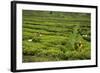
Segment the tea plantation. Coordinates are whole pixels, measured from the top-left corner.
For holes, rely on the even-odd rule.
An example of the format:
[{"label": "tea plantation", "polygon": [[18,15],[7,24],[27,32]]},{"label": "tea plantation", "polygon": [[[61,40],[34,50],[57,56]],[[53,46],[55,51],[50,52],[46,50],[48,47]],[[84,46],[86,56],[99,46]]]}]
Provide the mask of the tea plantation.
[{"label": "tea plantation", "polygon": [[90,22],[91,16],[89,13],[81,13],[65,12],[41,11],[23,10],[23,15],[22,13],[23,18],[22,33],[22,39],[23,57],[23,62],[39,62],[52,61],[56,61],[73,60],[82,60],[91,59],[91,24]]}]

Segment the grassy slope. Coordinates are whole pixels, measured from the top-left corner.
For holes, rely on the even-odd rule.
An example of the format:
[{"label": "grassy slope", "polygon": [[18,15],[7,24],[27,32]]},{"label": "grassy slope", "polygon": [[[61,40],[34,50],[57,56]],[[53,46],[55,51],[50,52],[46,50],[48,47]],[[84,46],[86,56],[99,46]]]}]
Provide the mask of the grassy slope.
[{"label": "grassy slope", "polygon": [[[68,60],[77,60],[90,59],[90,41],[88,41],[82,37],[83,34],[87,34],[86,35],[90,34],[90,15],[88,14],[80,13],[76,13],[54,12],[50,13],[49,11],[31,11],[23,10],[23,62],[32,62],[47,61],[51,61]],[[80,50],[78,47],[76,50],[75,47],[75,43],[81,41],[82,41],[82,45],[83,45]],[[32,41],[27,41],[30,39],[32,39]]]}]

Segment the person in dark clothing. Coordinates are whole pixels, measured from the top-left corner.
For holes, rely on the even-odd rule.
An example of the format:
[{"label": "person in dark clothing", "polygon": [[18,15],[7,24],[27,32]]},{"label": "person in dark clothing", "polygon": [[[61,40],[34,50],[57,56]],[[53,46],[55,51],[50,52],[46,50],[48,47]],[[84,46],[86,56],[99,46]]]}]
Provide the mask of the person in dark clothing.
[{"label": "person in dark clothing", "polygon": [[80,40],[78,43],[77,41],[74,45],[76,50],[81,50],[83,45],[82,46],[82,42]]}]

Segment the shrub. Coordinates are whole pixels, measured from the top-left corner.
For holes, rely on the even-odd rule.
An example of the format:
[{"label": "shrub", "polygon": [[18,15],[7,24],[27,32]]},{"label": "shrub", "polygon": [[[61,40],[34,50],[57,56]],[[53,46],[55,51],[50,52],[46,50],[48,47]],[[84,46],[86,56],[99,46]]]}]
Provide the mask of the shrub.
[{"label": "shrub", "polygon": [[45,55],[49,57],[61,59],[63,58],[64,54],[60,49],[53,47],[49,47],[49,49],[47,50],[45,50]]},{"label": "shrub", "polygon": [[91,57],[91,55],[90,50],[85,50],[79,51],[73,50],[75,51],[69,51],[65,52],[64,56],[65,54],[65,58],[63,59],[68,60],[79,60],[90,59]]},{"label": "shrub", "polygon": [[40,42],[41,38],[39,37],[34,37],[33,35],[32,40],[34,42]]}]

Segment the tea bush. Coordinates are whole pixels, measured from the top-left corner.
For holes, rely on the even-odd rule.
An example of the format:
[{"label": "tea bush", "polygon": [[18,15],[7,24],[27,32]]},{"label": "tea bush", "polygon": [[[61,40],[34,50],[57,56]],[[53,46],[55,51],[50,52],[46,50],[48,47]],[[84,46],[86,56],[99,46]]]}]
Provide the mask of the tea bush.
[{"label": "tea bush", "polygon": [[[91,17],[89,13],[85,13],[71,12],[65,12],[47,11],[27,10],[23,10],[22,14],[23,16],[22,21],[23,19],[22,32],[22,39],[23,57],[23,62],[39,62],[52,61],[56,61],[73,60],[86,60],[91,58],[91,27],[90,25]],[[82,43],[81,42],[82,47],[79,49],[78,47],[76,50],[75,46],[75,43],[81,41]],[[82,36],[85,35],[87,36]]]}]

